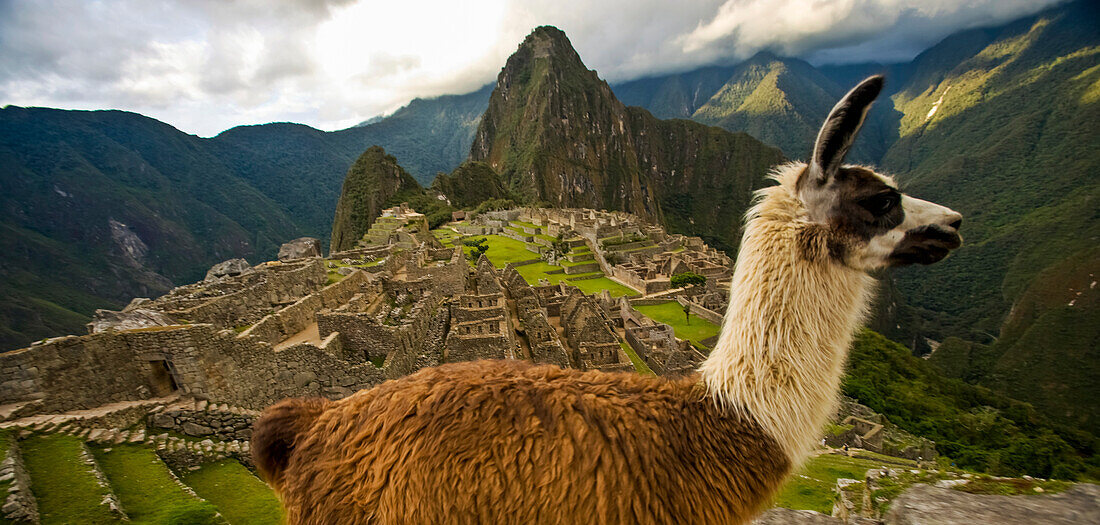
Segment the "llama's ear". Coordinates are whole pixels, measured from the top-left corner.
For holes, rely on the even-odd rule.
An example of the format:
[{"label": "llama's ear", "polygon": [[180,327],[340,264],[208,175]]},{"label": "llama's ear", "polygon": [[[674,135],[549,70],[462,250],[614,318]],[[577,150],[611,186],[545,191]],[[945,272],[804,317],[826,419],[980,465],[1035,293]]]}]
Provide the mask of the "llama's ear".
[{"label": "llama's ear", "polygon": [[839,169],[865,119],[866,114],[883,87],[884,79],[880,74],[864,80],[845,95],[830,112],[816,138],[807,175],[819,184],[827,182]]},{"label": "llama's ear", "polygon": [[262,415],[253,425],[251,447],[254,464],[265,479],[277,489],[281,487],[285,471],[296,447],[309,431],[316,420],[332,402],[323,398],[292,398],[280,402],[267,408]]}]

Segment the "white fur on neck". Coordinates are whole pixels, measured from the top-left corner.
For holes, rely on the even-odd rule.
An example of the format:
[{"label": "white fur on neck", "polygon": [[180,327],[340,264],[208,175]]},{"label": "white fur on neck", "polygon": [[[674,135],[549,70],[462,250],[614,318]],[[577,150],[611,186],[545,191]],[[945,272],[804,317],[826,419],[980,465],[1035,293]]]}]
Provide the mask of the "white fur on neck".
[{"label": "white fur on neck", "polygon": [[852,337],[863,321],[874,281],[868,274],[830,260],[821,235],[820,257],[806,259],[802,245],[806,228],[822,228],[805,220],[806,213],[794,186],[805,164],[788,164],[777,169],[773,176],[781,184],[759,191],[759,202],[750,210],[731,285],[730,302],[717,344],[699,371],[714,402],[731,411],[752,417],[780,443],[795,466],[800,465],[820,436],[827,419],[835,410],[841,378]]}]

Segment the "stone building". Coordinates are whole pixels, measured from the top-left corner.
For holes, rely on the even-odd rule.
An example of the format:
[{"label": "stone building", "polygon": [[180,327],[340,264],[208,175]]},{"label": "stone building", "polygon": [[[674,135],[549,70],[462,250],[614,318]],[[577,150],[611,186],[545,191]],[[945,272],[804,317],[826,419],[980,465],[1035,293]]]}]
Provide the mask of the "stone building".
[{"label": "stone building", "polygon": [[540,302],[540,297],[514,267],[508,266],[503,273],[502,279],[506,293],[514,301],[520,327],[518,335],[526,339],[531,361],[542,364],[553,364],[565,367],[570,366],[570,359],[554,327],[550,325],[546,310]]},{"label": "stone building", "polygon": [[591,297],[586,296],[578,289],[570,287],[568,294],[561,303],[560,312],[560,323],[566,344],[572,352],[572,360],[578,368],[611,371],[627,370],[633,368],[622,349],[609,317],[595,302]]},{"label": "stone building", "polygon": [[677,376],[689,374],[701,364],[705,356],[686,341],[676,338],[674,330],[670,325],[653,321],[633,308],[629,300],[620,298],[615,308],[619,313],[627,342],[656,374],[664,376]]}]

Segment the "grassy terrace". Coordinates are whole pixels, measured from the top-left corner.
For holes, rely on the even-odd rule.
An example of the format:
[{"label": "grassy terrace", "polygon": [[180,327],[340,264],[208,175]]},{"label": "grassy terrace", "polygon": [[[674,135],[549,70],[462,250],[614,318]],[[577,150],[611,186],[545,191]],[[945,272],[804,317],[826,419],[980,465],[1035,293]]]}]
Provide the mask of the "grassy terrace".
[{"label": "grassy terrace", "polygon": [[545,227],[538,226],[532,223],[522,221],[514,220],[509,223],[520,227],[537,228],[543,228]]},{"label": "grassy terrace", "polygon": [[692,314],[689,322],[680,305],[677,301],[670,301],[655,305],[639,305],[634,308],[653,320],[672,326],[678,338],[690,341],[698,346],[702,345],[701,341],[714,336],[719,332],[719,326]]},{"label": "grassy terrace", "polygon": [[269,487],[244,467],[235,461],[225,460],[204,465],[200,469],[183,475],[183,482],[192,487],[199,496],[214,504],[231,525],[255,524],[260,525],[279,525],[282,521],[282,511],[279,501]]},{"label": "grassy terrace", "polygon": [[100,487],[90,467],[81,458],[82,440],[73,436],[62,435],[32,436],[20,443],[26,467],[32,480],[31,489],[37,501],[42,524],[109,524],[122,522],[102,502],[106,491]]},{"label": "grassy terrace", "polygon": [[117,445],[93,450],[97,461],[107,476],[126,513],[134,523],[162,524],[168,523],[209,524],[225,524],[225,520],[217,515],[218,511],[212,504],[200,500],[187,493],[176,483],[167,467],[151,448],[134,445]]},{"label": "grassy terrace", "polygon": [[636,371],[642,374],[649,375],[656,375],[648,366],[645,362],[627,342],[619,342],[620,345],[631,361],[634,366]]},{"label": "grassy terrace", "polygon": [[432,230],[431,232],[445,247],[453,247],[457,241],[457,239],[463,235],[445,226],[443,228]]},{"label": "grassy terrace", "polygon": [[[564,274],[561,266],[540,261],[529,265],[517,266],[517,270],[530,285],[538,285],[540,279],[546,279],[553,285],[563,281],[577,287],[587,294],[594,294],[606,289],[615,297],[639,295],[637,291],[610,279],[599,272],[569,275]],[[538,259],[538,254],[528,251],[525,243],[499,235],[474,236],[473,238],[486,238],[489,246],[486,255],[497,268],[502,268],[508,264]],[[573,266],[580,264],[591,264],[592,260],[581,263],[562,262]],[[466,253],[470,252],[472,248],[464,247]]]},{"label": "grassy terrace", "polygon": [[[326,285],[341,281],[346,276],[338,273],[339,267],[367,268],[376,266],[384,263],[386,258],[379,258],[373,261],[368,261],[363,264],[345,264],[339,259],[327,259],[323,260],[327,273],[327,281]],[[330,268],[327,266],[331,263],[335,263],[336,268]]]},{"label": "grassy terrace", "polygon": [[776,498],[775,506],[796,509],[814,510],[829,515],[836,497],[834,489],[837,479],[844,478],[859,480],[864,479],[867,470],[891,465],[864,459],[851,458],[838,455],[824,454],[809,459],[800,471],[794,474]]}]

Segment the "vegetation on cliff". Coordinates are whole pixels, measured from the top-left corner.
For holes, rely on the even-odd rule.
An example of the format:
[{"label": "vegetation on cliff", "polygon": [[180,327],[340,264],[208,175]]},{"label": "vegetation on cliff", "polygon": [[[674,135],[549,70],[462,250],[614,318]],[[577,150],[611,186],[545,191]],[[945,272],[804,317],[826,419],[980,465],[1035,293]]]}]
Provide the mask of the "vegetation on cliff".
[{"label": "vegetation on cliff", "polygon": [[334,216],[330,246],[333,252],[346,250],[354,247],[356,242],[366,233],[370,225],[396,195],[411,196],[423,191],[414,179],[399,165],[394,157],[388,154],[380,147],[372,146],[361,155],[349,169],[345,178]]},{"label": "vegetation on cliff", "polygon": [[511,192],[505,188],[500,179],[490,166],[482,162],[467,162],[457,167],[451,174],[439,173],[431,184],[431,189],[445,195],[455,208],[473,208],[486,201],[500,199],[513,199]]},{"label": "vegetation on cliff", "polygon": [[843,392],[888,417],[891,422],[909,432],[935,441],[938,452],[949,457],[961,467],[1002,475],[1029,475],[1047,478],[1071,479],[1100,477],[1100,459],[1095,455],[1099,444],[1092,434],[1050,421],[1048,417],[1030,405],[982,387],[945,377],[929,363],[912,355],[906,348],[874,332],[867,330],[859,334],[852,347],[848,372],[843,383]]},{"label": "vegetation on cliff", "polygon": [[[1047,412],[1051,417],[1100,432],[1095,399],[1100,396],[1094,365],[1100,359],[1095,282],[1100,269],[1095,249],[1100,242],[1100,150],[1095,146],[1100,120],[1100,32],[1094,22],[1100,15],[1095,3],[1076,2],[998,28],[977,30],[954,36],[915,59],[912,79],[893,98],[901,114],[900,138],[889,150],[883,162],[918,196],[948,205],[964,214],[964,246],[950,258],[935,266],[895,272],[898,307],[881,325],[888,335],[925,353],[927,341],[956,337],[976,344],[944,344],[936,352],[936,361],[954,375],[1002,390]],[[974,350],[976,359],[949,354]],[[965,361],[964,368],[951,370],[947,365]]]},{"label": "vegetation on cliff", "polygon": [[744,134],[736,134],[684,120],[661,121],[644,109],[624,106],[595,72],[587,69],[563,32],[553,27],[541,27],[532,32],[506,62],[471,147],[471,160],[484,161],[499,173],[506,187],[530,201],[544,201],[559,207],[587,207],[627,211],[654,222],[663,223],[674,232],[700,236],[716,247],[736,251],[740,220],[754,189],[764,186],[767,170],[784,159],[781,153]]}]

